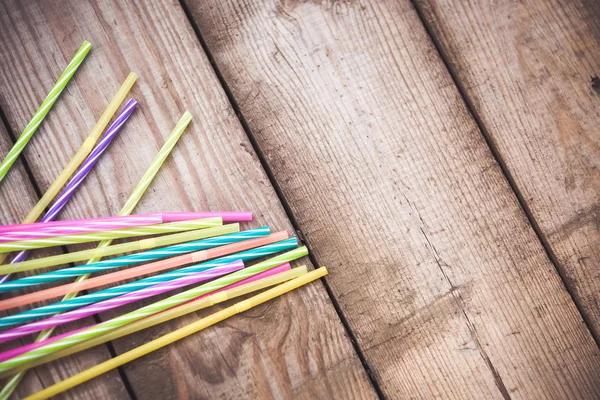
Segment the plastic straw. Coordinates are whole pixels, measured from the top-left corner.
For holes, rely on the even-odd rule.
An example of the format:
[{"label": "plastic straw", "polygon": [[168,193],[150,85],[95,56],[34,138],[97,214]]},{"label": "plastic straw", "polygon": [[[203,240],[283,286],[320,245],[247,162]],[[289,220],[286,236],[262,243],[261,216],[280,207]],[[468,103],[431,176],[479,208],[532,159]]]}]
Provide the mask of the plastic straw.
[{"label": "plastic straw", "polygon": [[171,281],[159,283],[148,287],[106,300],[62,314],[57,315],[38,321],[2,332],[0,332],[0,343],[2,343],[22,337],[45,329],[49,329],[67,323],[71,322],[103,312],[154,296],[158,295],[187,286],[213,279],[244,268],[243,262],[238,260],[232,263],[213,267],[206,267],[201,271],[193,273]]},{"label": "plastic straw", "polygon": [[73,235],[57,236],[49,238],[28,240],[24,241],[0,243],[0,252],[5,252],[21,250],[27,250],[50,247],[71,245],[75,244],[106,240],[111,240],[125,238],[132,238],[136,237],[179,232],[213,227],[222,225],[221,217],[205,219],[177,222],[136,227],[136,228],[119,229],[101,232]]},{"label": "plastic straw", "polygon": [[44,223],[40,222],[24,224],[18,224],[4,225],[0,226],[0,241],[5,242],[24,240],[62,235],[104,231],[107,230],[129,228],[144,225],[160,224],[164,222],[160,214],[141,214],[137,215],[132,215],[122,216],[113,224],[113,217],[106,217],[71,220],[61,220],[48,222]]},{"label": "plastic straw", "polygon": [[[42,222],[52,221],[64,207],[77,189],[98,161],[101,155],[105,152],[109,145],[120,131],[121,128],[135,109],[137,104],[136,100],[130,100],[126,105],[113,123],[89,155],[81,165],[72,178],[62,191],[57,197],[52,205],[42,218]],[[11,264],[15,264],[23,261],[27,258],[28,252],[22,251],[12,259]],[[0,283],[7,281],[10,275],[6,275],[0,278]]]},{"label": "plastic straw", "polygon": [[8,371],[30,361],[34,361],[42,357],[98,336],[102,334],[161,311],[179,305],[204,294],[208,293],[266,270],[301,257],[308,254],[306,247],[301,247],[273,258],[199,286],[167,298],[136,310],[98,324],[88,329],[74,334],[0,363],[0,372]]},{"label": "plastic straw", "polygon": [[[170,134],[165,143],[153,160],[151,164],[141,179],[132,192],[118,215],[130,215],[146,190],[158,172],[158,171],[174,147],[193,117],[187,111],[182,117],[171,134]],[[0,393],[0,400],[5,400],[9,398],[24,376],[26,370],[11,377]],[[41,341],[51,336],[53,329],[42,331],[37,337],[35,341]],[[98,248],[104,247],[110,245],[111,240],[100,242]],[[66,296],[64,300],[68,300],[77,296],[77,293],[72,293]],[[82,275],[76,280],[81,281],[87,279],[89,275]],[[24,223],[34,222],[37,217],[29,220],[25,219]],[[98,258],[87,261],[91,263],[97,262],[101,260]],[[133,80],[135,82],[135,74]],[[43,208],[47,205],[43,205]]]},{"label": "plastic straw", "polygon": [[85,290],[102,286],[121,281],[138,277],[144,275],[148,275],[177,267],[183,265],[207,260],[262,246],[289,238],[287,232],[279,232],[269,236],[238,242],[208,250],[205,250],[147,264],[132,268],[125,269],[114,273],[102,275],[82,282],[77,282],[51,288],[0,301],[0,310],[4,310],[17,307],[21,307],[25,305],[57,297],[71,292]]},{"label": "plastic straw", "polygon": [[45,399],[63,392],[93,378],[177,341],[235,315],[241,313],[266,302],[322,277],[328,275],[325,267],[320,268],[247,299],[233,305],[170,333],[95,366],[74,376],[40,391],[25,399],[30,400]]},{"label": "plastic straw", "polygon": [[[61,338],[69,336],[75,332],[82,331],[90,327],[86,326],[69,332],[50,337],[41,341],[36,341],[32,343],[8,350],[4,352],[0,353],[0,361],[6,360],[34,349],[55,341]],[[24,371],[34,366],[33,363],[28,363],[17,370],[8,371],[4,375],[0,374],[0,378],[3,378],[13,374],[14,373]],[[68,349],[62,351],[54,354],[58,354],[70,350]],[[37,361],[38,362],[47,358],[45,357]],[[47,357],[49,358],[55,355],[51,355]]]},{"label": "plastic straw", "polygon": [[252,212],[173,212],[119,216],[72,220],[65,220],[42,223],[19,224],[5,225],[0,226],[0,242],[16,241],[47,237],[106,231],[111,230],[171,222],[178,222],[192,220],[214,218],[220,218],[225,222],[243,222],[252,220]]},{"label": "plastic straw", "polygon": [[93,46],[88,41],[84,41],[66,68],[39,107],[5,158],[0,165],[0,181],[2,181],[29,141],[33,136],[50,110],[89,52]]},{"label": "plastic straw", "polygon": [[[225,301],[250,293],[290,280],[307,273],[307,268],[303,266],[292,269],[289,263],[279,266],[233,284],[189,302],[131,323],[95,338],[42,358],[33,363],[28,363],[16,370],[27,369],[43,364],[134,333],[211,306],[218,303]],[[0,362],[9,359],[26,352],[50,343],[74,333],[92,327],[88,326],[76,330],[52,337],[42,342],[36,342],[0,353]],[[10,374],[10,372],[0,376],[2,378]]]},{"label": "plastic straw", "polygon": [[167,235],[155,238],[151,238],[99,248],[64,254],[31,260],[4,266],[0,266],[0,274],[19,272],[44,268],[88,259],[144,250],[205,238],[216,236],[239,231],[239,224],[235,223],[206,229],[200,229],[192,231]]},{"label": "plastic straw", "polygon": [[[75,171],[91,152],[96,143],[120,105],[137,79],[136,73],[130,73],[113,98],[82,145],[64,169],[46,191],[42,197],[36,204],[22,222],[25,224],[35,222],[40,216],[74,173]],[[6,259],[7,254],[0,254],[0,264]]]},{"label": "plastic straw", "polygon": [[[128,266],[145,262],[163,259],[199,250],[204,250],[254,238],[267,236],[270,232],[269,227],[262,227],[251,230],[224,235],[175,245],[109,259],[48,272],[32,276],[25,277],[0,285],[0,292],[5,292],[24,288],[35,285],[48,283],[72,277],[78,277],[83,275],[105,271],[119,267]],[[79,284],[78,281],[73,284]],[[228,227],[231,225],[224,225]]]},{"label": "plastic straw", "polygon": [[150,286],[157,283],[168,281],[193,273],[201,271],[204,267],[222,265],[237,260],[247,261],[274,254],[294,248],[298,245],[297,240],[294,238],[283,241],[258,248],[245,251],[225,256],[215,260],[183,268],[114,287],[95,292],[79,297],[42,306],[35,309],[24,311],[20,313],[0,318],[0,327],[4,328],[23,323],[57,313],[63,312],[111,298]]},{"label": "plastic straw", "polygon": [[[58,236],[83,234],[101,232],[120,229],[126,229],[163,223],[162,218],[158,215],[145,215],[140,217],[134,216],[129,216],[118,223],[113,223],[103,218],[99,218],[83,220],[75,226],[62,225],[63,221],[55,221],[44,223],[27,224],[17,225],[9,225],[13,227],[0,234],[0,243],[13,242],[38,239],[50,238]],[[31,228],[31,226],[36,226],[36,228]],[[82,221],[90,221],[86,223]]]}]

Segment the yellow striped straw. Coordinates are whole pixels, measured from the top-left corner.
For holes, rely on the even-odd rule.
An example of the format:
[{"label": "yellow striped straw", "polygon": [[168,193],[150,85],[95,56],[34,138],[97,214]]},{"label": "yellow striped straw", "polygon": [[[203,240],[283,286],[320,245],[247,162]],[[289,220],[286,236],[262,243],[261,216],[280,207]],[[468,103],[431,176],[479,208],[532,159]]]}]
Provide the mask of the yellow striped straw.
[{"label": "yellow striped straw", "polygon": [[52,397],[118,367],[200,331],[237,314],[241,313],[327,275],[327,271],[325,267],[320,268],[235,304],[211,315],[149,342],[145,344],[86,370],[36,393],[26,398],[26,400],[40,400]]}]

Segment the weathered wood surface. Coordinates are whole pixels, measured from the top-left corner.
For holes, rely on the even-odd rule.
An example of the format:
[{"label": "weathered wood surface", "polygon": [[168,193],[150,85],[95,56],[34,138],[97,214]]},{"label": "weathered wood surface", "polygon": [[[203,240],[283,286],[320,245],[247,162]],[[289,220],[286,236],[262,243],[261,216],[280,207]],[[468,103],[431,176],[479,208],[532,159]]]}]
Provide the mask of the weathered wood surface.
[{"label": "weathered wood surface", "polygon": [[330,267],[329,284],[385,396],[403,398],[597,398],[600,394],[600,358],[596,344],[546,254],[466,107],[414,10],[408,1],[188,1],[187,5],[282,192],[318,261]]},{"label": "weathered wood surface", "polygon": [[[69,58],[50,61],[46,64],[40,59],[26,66],[28,75],[39,83],[36,87],[32,86],[28,91],[22,86],[23,92],[14,91],[10,94],[0,88],[0,100],[1,104],[18,103],[15,108],[23,105],[22,118],[15,122],[13,131],[18,133],[25,127],[26,123],[46,94],[45,90],[51,86]],[[0,223],[4,224],[19,223],[39,199],[23,167],[21,160],[17,160],[7,176],[0,184]],[[87,368],[111,358],[106,346],[99,346],[84,356],[80,355],[52,363],[50,367],[41,367],[26,375],[13,397],[20,398],[66,378],[74,372]],[[119,398],[127,395],[125,387],[116,370],[99,379],[93,387],[74,389],[66,398]],[[0,67],[3,83],[12,79],[18,82],[16,70],[7,68],[7,48],[20,46],[13,42],[18,38],[14,35],[9,35],[6,29],[0,28]],[[38,131],[39,137],[57,132],[58,118],[53,110]],[[0,124],[0,154],[7,154],[13,143],[6,130],[5,126]],[[14,17],[4,9],[4,5],[0,4],[0,26],[9,27],[9,18]],[[5,350],[21,344],[29,343],[32,339],[28,339],[2,344],[0,349]],[[93,319],[87,318],[71,327],[76,328],[94,323]],[[60,249],[51,249],[37,254],[45,255],[56,254]],[[60,99],[55,106],[58,111],[65,105]],[[75,86],[77,78],[70,84]],[[20,75],[26,75],[23,70]]]},{"label": "weathered wood surface", "polygon": [[595,91],[590,80],[600,72],[600,3],[596,1],[500,1],[491,6],[482,2],[466,2],[447,0],[418,0],[419,7],[474,109],[504,162],[551,251],[555,255],[568,287],[581,308],[598,340],[600,336],[600,232],[598,203],[600,194],[600,85]]},{"label": "weathered wood surface", "polygon": [[[116,214],[184,110],[189,109],[195,118],[138,207],[137,212],[250,209],[256,211],[256,220],[250,226],[271,225],[274,230],[292,229],[283,209],[217,79],[182,9],[171,1],[155,1],[86,3],[74,0],[55,2],[51,8],[44,2],[28,2],[26,7],[17,1],[4,4],[7,23],[1,27],[2,71],[11,71],[0,83],[1,106],[15,130],[23,125],[43,94],[39,86],[47,87],[84,38],[95,44],[86,64],[52,113],[51,121],[45,125],[43,134],[35,137],[24,153],[38,185],[45,189],[86,135],[130,69],[141,76],[131,95],[140,102],[140,107],[63,213],[61,218],[77,218]],[[354,395],[373,398],[374,392],[322,285],[317,283],[191,337],[124,367],[125,374],[137,398],[188,398],[211,397],[238,398],[293,397],[348,398]],[[114,347],[120,352],[195,320],[197,314],[115,342]],[[93,389],[100,381],[82,385],[80,394]],[[104,319],[123,312],[124,308],[100,316]],[[23,64],[32,65],[24,71],[17,68]]]}]

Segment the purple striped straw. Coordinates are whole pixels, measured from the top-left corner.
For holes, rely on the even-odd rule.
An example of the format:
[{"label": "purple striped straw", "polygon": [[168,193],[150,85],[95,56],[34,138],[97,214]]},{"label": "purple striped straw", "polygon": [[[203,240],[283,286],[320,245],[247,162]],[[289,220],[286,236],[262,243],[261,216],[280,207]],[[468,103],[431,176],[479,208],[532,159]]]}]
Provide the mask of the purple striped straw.
[{"label": "purple striped straw", "polygon": [[191,274],[171,281],[159,283],[155,285],[77,309],[63,314],[59,314],[48,318],[19,327],[8,330],[0,333],[0,343],[6,342],[33,333],[97,314],[121,306],[150,297],[161,294],[190,285],[209,280],[243,269],[244,265],[242,261],[238,260],[228,264],[222,265],[203,271]]},{"label": "purple striped straw", "polygon": [[[45,222],[52,221],[63,208],[75,191],[81,184],[84,179],[89,173],[108,146],[118,133],[125,122],[130,116],[137,106],[137,100],[130,99],[115,120],[76,172],[73,177],[57,197],[52,205],[42,218],[40,222]],[[27,257],[28,251],[21,251],[15,256],[11,262],[12,264],[24,261]],[[9,279],[10,275],[0,276],[0,283],[3,283]]]}]

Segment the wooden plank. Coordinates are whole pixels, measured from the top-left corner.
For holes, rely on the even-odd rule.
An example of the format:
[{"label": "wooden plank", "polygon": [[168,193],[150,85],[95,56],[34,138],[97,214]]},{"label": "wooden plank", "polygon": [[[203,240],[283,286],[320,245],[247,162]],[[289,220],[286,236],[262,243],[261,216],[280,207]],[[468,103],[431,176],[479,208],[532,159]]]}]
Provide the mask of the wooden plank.
[{"label": "wooden plank", "polygon": [[600,340],[600,261],[598,215],[598,201],[600,194],[600,134],[598,128],[600,121],[600,93],[591,86],[590,78],[600,73],[600,3],[592,1],[499,1],[492,7],[476,2],[469,3],[447,0],[419,0],[418,4],[457,77],[462,83],[464,91],[507,167],[566,280],[567,286],[578,303],[596,337]]},{"label": "wooden plank", "polygon": [[[243,227],[271,224],[273,230],[292,229],[284,211],[181,8],[169,1],[83,3],[75,0],[57,3],[54,7],[47,7],[44,2],[29,2],[26,9],[15,1],[7,7],[13,17],[22,21],[6,26],[4,35],[23,39],[28,47],[4,45],[3,52],[11,55],[3,60],[2,70],[14,71],[19,62],[31,58],[42,64],[51,62],[58,54],[67,54],[86,38],[96,46],[61,106],[52,112],[55,123],[46,134],[34,140],[26,153],[37,182],[44,189],[82,139],[128,72],[134,70],[141,76],[132,93],[141,106],[63,214],[62,218],[76,218],[115,214],[184,110],[188,109],[196,117],[136,210],[140,212],[249,209],[256,211],[256,221]],[[123,369],[137,398],[213,397],[236,398],[292,397],[347,398],[353,395],[373,397],[373,392],[364,370],[322,285],[316,283],[130,364]],[[118,353],[197,319],[197,314],[114,343]],[[30,74],[18,74],[14,79],[2,79],[0,89],[9,99],[19,92],[32,90],[40,84]],[[20,125],[28,114],[25,106],[5,101],[2,105],[10,121]],[[118,314],[114,312],[101,315],[103,319]],[[35,103],[27,101],[27,109]]]},{"label": "wooden plank", "polygon": [[298,223],[319,262],[329,266],[332,272],[327,280],[385,396],[403,398],[597,398],[600,392],[599,351],[477,128],[415,12],[409,2],[385,1],[376,2],[230,1],[186,1],[210,51]]},{"label": "wooden plank", "polygon": [[[18,160],[1,184],[0,197],[0,223],[5,224],[19,223],[36,203],[38,197],[33,188],[20,160]],[[84,356],[78,356],[62,361],[53,362],[50,366],[36,368],[34,372],[28,373],[18,387],[13,397],[24,398],[27,394],[59,381],[70,375],[75,371],[90,367],[109,358],[110,354],[105,346],[100,346]],[[79,388],[68,394],[67,398],[129,398],[126,389],[119,376],[118,372],[113,371],[100,379],[93,388]],[[6,155],[13,144],[3,124],[0,124],[0,154]],[[31,339],[24,340],[1,344],[0,352],[16,346],[29,343]],[[93,323],[93,319],[89,318],[75,326],[82,326]],[[41,255],[57,254],[57,250],[40,252]],[[47,134],[46,127],[42,126],[40,130],[40,135]],[[32,91],[37,97],[45,94]],[[7,380],[3,380],[0,384],[2,387]],[[17,127],[24,127],[25,122]],[[7,314],[3,311],[2,316]]]}]

